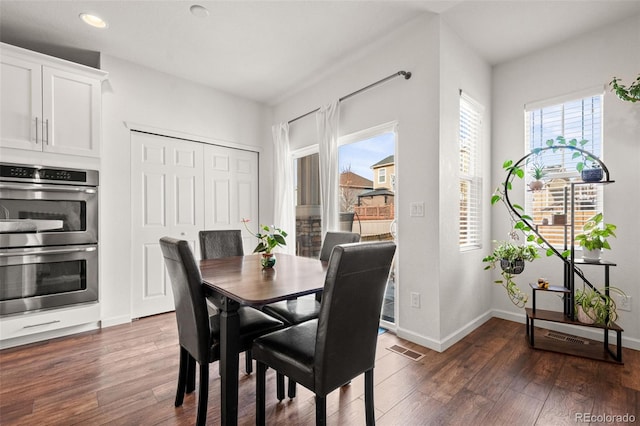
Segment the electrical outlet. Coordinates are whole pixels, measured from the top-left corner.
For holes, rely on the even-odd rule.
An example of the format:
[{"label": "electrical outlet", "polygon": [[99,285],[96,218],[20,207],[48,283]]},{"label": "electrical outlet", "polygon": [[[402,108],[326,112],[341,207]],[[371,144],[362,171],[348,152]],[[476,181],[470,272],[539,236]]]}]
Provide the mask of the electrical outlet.
[{"label": "electrical outlet", "polygon": [[631,311],[632,303],[632,298],[629,296],[619,296],[617,304],[617,308],[622,311]]},{"label": "electrical outlet", "polygon": [[411,295],[411,307],[418,308],[420,307],[420,294],[416,292],[412,292]]}]

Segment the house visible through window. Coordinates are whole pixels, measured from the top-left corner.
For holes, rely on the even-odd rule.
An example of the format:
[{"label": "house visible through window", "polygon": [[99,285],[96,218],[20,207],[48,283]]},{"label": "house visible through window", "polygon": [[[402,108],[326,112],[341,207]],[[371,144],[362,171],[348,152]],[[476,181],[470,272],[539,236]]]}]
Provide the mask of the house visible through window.
[{"label": "house visible through window", "polygon": [[[539,227],[541,234],[551,243],[559,247],[564,245],[567,238],[565,223],[570,224],[570,198],[571,182],[581,182],[580,174],[577,168],[578,163],[584,161],[584,157],[569,149],[543,150],[539,155],[530,156],[525,167],[526,175],[525,211]],[[562,136],[567,143],[576,143],[579,148],[583,149],[600,158],[603,150],[602,129],[602,94],[591,93],[585,97],[585,93],[525,106],[526,153],[536,148],[546,148],[553,141],[553,145],[558,145],[558,136]],[[591,217],[602,210],[602,186],[590,184],[574,185],[575,229],[578,234],[583,224]],[[533,172],[536,167],[541,171],[544,186],[539,190],[531,190],[530,182],[536,179]]]},{"label": "house visible through window", "polygon": [[459,147],[459,244],[461,251],[481,247],[481,194],[482,182],[479,151],[479,147],[481,142],[482,118],[483,107],[466,95],[461,93],[460,100],[460,117],[458,143]]}]

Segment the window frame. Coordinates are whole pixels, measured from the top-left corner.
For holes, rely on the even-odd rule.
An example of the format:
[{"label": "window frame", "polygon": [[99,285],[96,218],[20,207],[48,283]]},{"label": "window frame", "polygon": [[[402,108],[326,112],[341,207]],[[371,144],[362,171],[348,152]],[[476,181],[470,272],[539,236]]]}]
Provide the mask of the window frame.
[{"label": "window frame", "polygon": [[[458,235],[459,247],[461,252],[481,249],[484,231],[482,226],[483,194],[482,151],[484,124],[483,120],[484,106],[460,90],[459,109],[458,134],[456,140],[458,147],[458,182],[459,190]],[[465,164],[469,166],[465,172]]]}]

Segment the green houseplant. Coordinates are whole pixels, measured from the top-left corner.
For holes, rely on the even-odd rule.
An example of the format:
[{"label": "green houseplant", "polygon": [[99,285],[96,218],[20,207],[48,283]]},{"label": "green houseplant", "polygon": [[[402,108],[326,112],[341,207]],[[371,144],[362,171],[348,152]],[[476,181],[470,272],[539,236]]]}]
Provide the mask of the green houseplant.
[{"label": "green houseplant", "polygon": [[616,304],[614,298],[610,295],[614,293],[626,298],[626,294],[619,288],[611,286],[599,289],[588,287],[577,289],[575,293],[575,308],[578,321],[587,324],[597,324],[606,326],[610,326],[618,317]]},{"label": "green houseplant", "polygon": [[619,99],[630,102],[634,103],[640,100],[640,74],[636,79],[628,88],[625,85],[617,83],[622,80],[617,78],[618,77],[613,77],[612,81],[609,83],[613,92],[615,92]]},{"label": "green houseplant", "polygon": [[590,261],[596,261],[600,260],[602,249],[612,249],[607,239],[608,237],[616,237],[616,225],[608,223],[604,223],[603,218],[603,214],[600,212],[595,215],[585,222],[582,228],[582,233],[576,235],[575,240],[583,249],[583,259]]},{"label": "green houseplant", "polygon": [[[576,164],[576,169],[581,175],[582,180],[586,182],[597,182],[602,180],[604,173],[596,159],[592,156],[583,151],[575,150],[572,155],[572,159],[580,159]],[[554,139],[550,139],[546,141],[547,146],[559,145],[563,146],[572,147],[577,149],[584,150],[585,145],[590,141],[583,139],[579,141],[576,138],[568,140],[563,136],[559,136]]]},{"label": "green houseplant", "polygon": [[527,244],[518,244],[511,242],[499,242],[491,254],[483,258],[483,262],[487,263],[484,270],[495,269],[500,263],[502,280],[496,280],[495,283],[501,285],[505,288],[510,299],[517,307],[524,307],[528,299],[513,280],[514,276],[522,272],[526,261],[530,262],[539,257],[538,249],[535,246]]},{"label": "green houseplant", "polygon": [[541,190],[544,186],[544,182],[541,180],[546,177],[547,173],[545,169],[545,164],[538,162],[533,162],[531,168],[530,175],[534,180],[529,183],[529,187],[532,191]]}]

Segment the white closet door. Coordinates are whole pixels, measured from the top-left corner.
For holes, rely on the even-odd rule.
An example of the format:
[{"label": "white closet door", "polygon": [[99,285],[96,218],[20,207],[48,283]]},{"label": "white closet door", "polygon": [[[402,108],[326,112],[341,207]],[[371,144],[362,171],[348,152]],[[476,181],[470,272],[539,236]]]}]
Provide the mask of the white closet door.
[{"label": "white closet door", "polygon": [[248,233],[241,222],[243,218],[251,220],[248,225],[253,232],[257,232],[259,224],[258,209],[258,154],[254,152],[228,148],[207,144],[204,148],[205,203],[205,228],[209,230],[232,229],[241,229],[244,242],[244,249],[246,254],[251,253],[257,244],[255,237]]},{"label": "white closet door", "polygon": [[197,240],[199,230],[204,229],[203,182],[203,164],[202,160],[203,144],[131,131],[132,161],[132,265],[132,316],[136,318],[174,310],[173,296],[170,281],[164,265],[164,261],[159,244],[159,239],[164,236],[168,236],[189,241],[195,256],[199,260],[199,252]]}]

